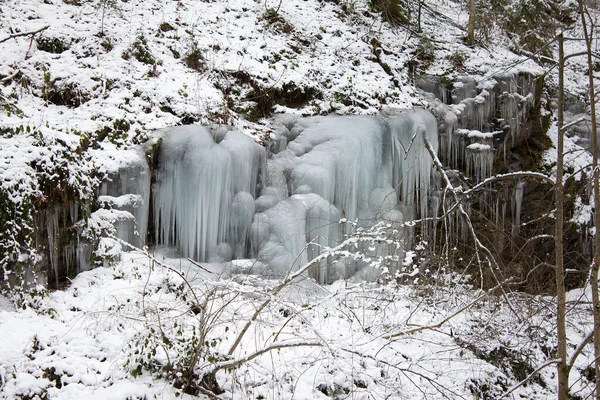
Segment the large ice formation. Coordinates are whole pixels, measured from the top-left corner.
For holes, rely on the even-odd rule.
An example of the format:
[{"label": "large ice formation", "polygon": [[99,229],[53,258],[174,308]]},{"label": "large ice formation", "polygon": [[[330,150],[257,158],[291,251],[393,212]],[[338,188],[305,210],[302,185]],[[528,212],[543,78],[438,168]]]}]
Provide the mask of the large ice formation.
[{"label": "large ice formation", "polygon": [[[426,216],[428,208],[427,194],[431,180],[432,160],[423,143],[426,136],[437,149],[437,124],[433,116],[425,111],[419,110],[388,118],[363,116],[299,118],[283,120],[269,154],[249,137],[235,131],[213,132],[199,126],[174,127],[163,137],[156,181],[153,187],[153,222],[157,244],[175,245],[183,256],[202,261],[224,261],[239,258],[256,258],[268,267],[264,272],[281,275],[307,262],[326,248],[338,244],[349,231],[339,220],[355,221],[358,226],[369,226],[380,220],[397,223],[413,217],[417,212]],[[321,281],[332,279],[327,267],[318,274]]]}]

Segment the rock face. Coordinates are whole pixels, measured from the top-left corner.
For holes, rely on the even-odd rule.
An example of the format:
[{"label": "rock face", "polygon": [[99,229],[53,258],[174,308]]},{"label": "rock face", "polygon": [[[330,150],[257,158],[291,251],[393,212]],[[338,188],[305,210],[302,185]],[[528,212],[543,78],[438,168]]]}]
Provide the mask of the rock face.
[{"label": "rock face", "polygon": [[433,76],[425,76],[418,78],[416,83],[418,87],[430,94],[430,101],[434,108],[434,113],[440,122],[440,158],[451,168],[463,170],[478,182],[492,175],[493,169],[497,172],[513,171],[531,167],[531,163],[519,162],[518,158],[511,154],[511,149],[516,149],[525,141],[543,133],[542,100],[543,77],[529,72],[520,73],[497,75],[492,78],[477,78],[470,76],[460,76],[453,81],[443,77]]},{"label": "rock face", "polygon": [[[459,77],[453,81],[440,77],[425,76],[418,79],[418,87],[432,94],[429,99],[440,124],[440,157],[449,168],[456,170],[455,185],[468,188],[494,175],[526,170],[540,170],[543,152],[552,145],[545,133],[550,123],[550,113],[543,109],[543,78],[529,71],[476,80],[472,77]],[[553,190],[552,185],[533,179],[508,178],[488,184],[467,201],[473,225],[482,243],[489,248],[502,268],[499,274],[516,276],[527,281],[523,289],[535,291],[552,291],[550,278],[553,255]],[[446,244],[457,249],[450,261],[467,268],[474,251],[470,244],[470,233],[458,218],[447,231],[450,235],[438,235],[434,248],[443,249]],[[579,235],[572,225],[567,224],[570,250],[580,253]],[[491,282],[496,278],[477,271],[473,271],[476,277]],[[539,235],[546,235],[546,239],[528,240]],[[577,277],[571,283],[576,284]]]}]

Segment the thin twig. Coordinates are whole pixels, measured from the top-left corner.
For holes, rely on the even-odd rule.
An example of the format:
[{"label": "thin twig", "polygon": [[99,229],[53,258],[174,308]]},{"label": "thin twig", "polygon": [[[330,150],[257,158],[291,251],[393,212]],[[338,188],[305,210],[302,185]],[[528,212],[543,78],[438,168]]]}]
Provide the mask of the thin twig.
[{"label": "thin twig", "polygon": [[12,34],[5,38],[1,39],[0,38],[0,43],[2,43],[14,38],[19,37],[31,35],[35,35],[49,28],[49,25],[48,25],[34,31],[22,32],[14,34]]},{"label": "thin twig", "polygon": [[[290,275],[290,274],[277,286],[271,291],[271,296],[258,307],[252,317],[247,322],[233,344],[228,353],[228,355],[232,355],[246,333],[250,326],[257,318],[262,311],[282,289],[288,285],[298,277],[305,273],[309,269],[315,265],[315,264],[328,256],[330,252],[324,252],[306,264],[296,272]],[[345,241],[334,249],[332,251],[339,249],[346,245],[346,241]],[[316,241],[319,237],[318,236],[306,245],[308,246]]]},{"label": "thin twig", "polygon": [[500,397],[497,399],[499,400],[503,399],[509,395],[517,389],[522,386],[526,383],[536,374],[541,370],[550,365],[556,364],[560,362],[560,360],[558,359],[554,359],[548,361],[537,368],[524,379],[515,385]]},{"label": "thin twig", "polygon": [[[458,210],[463,218],[467,226],[475,244],[475,253],[481,274],[481,284],[483,289],[483,272],[481,269],[482,261],[479,252],[481,250],[487,259],[491,273],[498,284],[502,286],[494,270],[494,266],[499,267],[492,253],[480,240],[476,232],[469,215],[463,207],[461,199],[445,171],[442,164],[437,155],[436,152],[428,138],[425,130],[423,128],[423,139],[427,149],[431,156],[435,166],[445,183],[445,190],[450,192],[458,206]],[[508,307],[519,321],[523,320],[516,310],[503,288],[501,287],[502,291],[502,295],[506,301]]]},{"label": "thin twig", "polygon": [[179,276],[184,282],[190,291],[193,296],[195,300],[195,304],[200,305],[201,303],[196,295],[194,290],[189,282],[186,278],[184,274],[172,267],[164,263],[157,259],[151,254],[149,252],[147,248],[141,249],[136,246],[113,235],[109,235],[107,236],[116,241],[142,253],[151,260],[158,264],[160,266],[173,272]]},{"label": "thin twig", "polygon": [[197,262],[191,259],[192,258],[187,258],[187,260],[193,264],[206,272],[210,273],[211,274],[215,274],[215,273],[209,270]]},{"label": "thin twig", "polygon": [[382,338],[388,339],[392,339],[413,334],[421,331],[439,329],[446,323],[458,315],[462,313],[467,310],[480,301],[484,298],[489,296],[497,289],[510,282],[513,278],[509,278],[504,281],[493,288],[487,291],[478,297],[474,300],[441,321],[435,324],[426,326],[419,327],[412,329],[385,336]]}]

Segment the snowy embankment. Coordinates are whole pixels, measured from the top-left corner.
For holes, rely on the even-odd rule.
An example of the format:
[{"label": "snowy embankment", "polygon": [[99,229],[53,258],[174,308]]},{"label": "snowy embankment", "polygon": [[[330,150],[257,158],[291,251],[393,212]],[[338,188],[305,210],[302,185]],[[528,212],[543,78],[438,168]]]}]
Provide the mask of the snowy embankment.
[{"label": "snowy embankment", "polygon": [[[231,357],[226,354],[255,310],[278,283],[249,275],[234,275],[211,264],[202,269],[184,260],[164,260],[167,268],[139,253],[124,253],[124,261],[113,268],[100,268],[80,274],[66,290],[51,292],[38,309],[17,312],[5,306],[0,312],[0,332],[5,332],[0,347],[1,398],[112,399],[189,397],[170,385],[168,372],[158,373],[168,379],[153,377],[146,369],[169,365],[190,354],[194,335],[205,335],[194,373],[201,375],[220,362],[243,360],[270,346],[282,347],[216,373],[218,386],[224,390],[223,398],[313,399],[320,398],[477,398],[484,395],[496,399],[552,357],[554,345],[552,299],[509,294],[513,310],[493,294],[489,296],[454,286],[423,285],[417,288],[340,281],[331,286],[318,286],[306,278],[294,283],[272,299],[252,324]],[[515,398],[544,399],[554,397],[554,369],[550,366],[514,392]],[[568,333],[574,347],[586,333],[588,317],[585,307],[575,305]],[[587,387],[577,368],[587,365],[592,354],[585,352],[575,363],[573,391]],[[571,293],[575,304],[582,304],[584,292]],[[436,302],[427,301],[434,294]]]}]

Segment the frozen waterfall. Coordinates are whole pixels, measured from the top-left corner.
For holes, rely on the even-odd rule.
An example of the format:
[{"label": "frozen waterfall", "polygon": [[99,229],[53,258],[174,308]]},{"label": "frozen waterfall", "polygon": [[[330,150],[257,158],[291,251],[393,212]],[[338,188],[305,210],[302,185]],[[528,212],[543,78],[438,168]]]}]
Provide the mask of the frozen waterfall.
[{"label": "frozen waterfall", "polygon": [[173,129],[163,138],[157,180],[154,189],[154,222],[157,243],[177,246],[184,257],[189,257],[203,261],[223,261],[244,256],[249,229],[254,213],[254,199],[258,190],[259,174],[263,149],[249,137],[238,132],[230,131],[222,138],[200,126],[186,126]]},{"label": "frozen waterfall", "polygon": [[[257,258],[265,267],[260,273],[281,275],[306,263],[325,248],[338,244],[352,229],[339,222],[343,219],[354,222],[358,226],[367,227],[382,219],[395,224],[428,212],[428,193],[432,170],[432,161],[423,144],[425,134],[437,148],[437,122],[431,114],[421,109],[392,117],[347,116],[343,117],[282,118],[277,136],[269,151],[254,142],[252,138],[235,131],[212,132],[200,126],[173,127],[163,136],[153,192],[153,222],[157,244],[175,245],[183,257],[190,257],[200,261],[225,261],[242,258]],[[351,275],[353,271],[336,273],[324,265],[317,274],[320,282]]]}]

